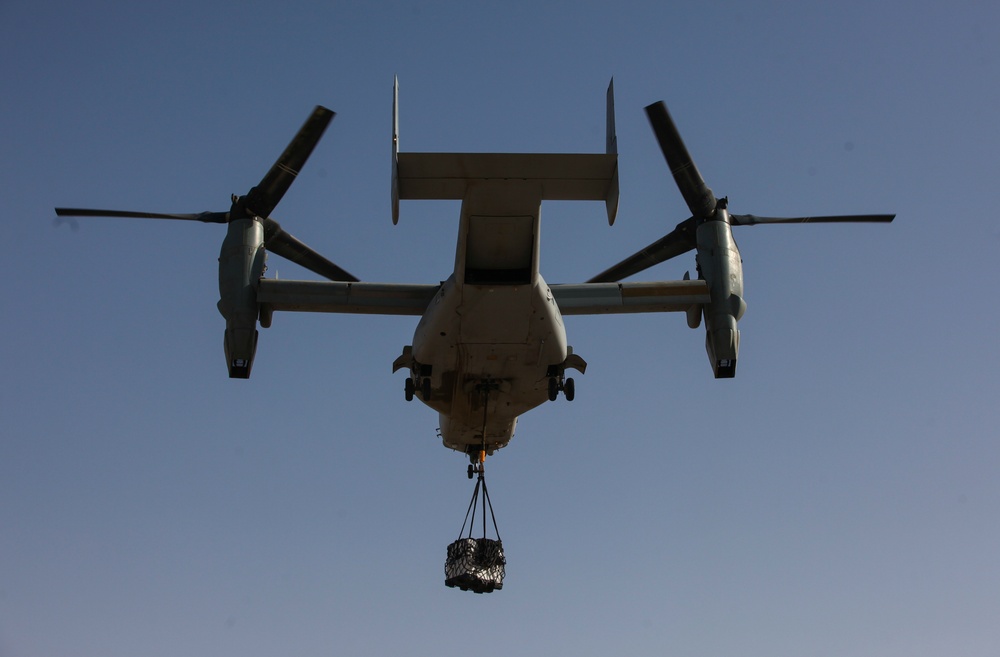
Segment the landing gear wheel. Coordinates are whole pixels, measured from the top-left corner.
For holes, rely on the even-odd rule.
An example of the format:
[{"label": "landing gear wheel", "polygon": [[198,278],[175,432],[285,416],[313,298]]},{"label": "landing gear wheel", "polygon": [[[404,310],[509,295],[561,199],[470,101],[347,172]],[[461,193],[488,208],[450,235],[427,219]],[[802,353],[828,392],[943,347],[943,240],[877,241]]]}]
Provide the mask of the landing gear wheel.
[{"label": "landing gear wheel", "polygon": [[424,378],[421,382],[421,395],[424,401],[429,401],[431,397],[431,378]]},{"label": "landing gear wheel", "polygon": [[567,378],[563,385],[563,390],[565,397],[567,401],[573,401],[575,397],[575,383],[573,378]]},{"label": "landing gear wheel", "polygon": [[472,479],[475,471],[474,465],[470,464],[468,466],[467,474],[469,479]]},{"label": "landing gear wheel", "polygon": [[550,377],[548,381],[548,399],[555,402],[558,397],[559,388],[559,384],[556,377]]},{"label": "landing gear wheel", "polygon": [[412,378],[407,378],[405,382],[404,389],[404,393],[406,401],[412,401],[414,397],[415,391],[415,386],[414,382]]}]

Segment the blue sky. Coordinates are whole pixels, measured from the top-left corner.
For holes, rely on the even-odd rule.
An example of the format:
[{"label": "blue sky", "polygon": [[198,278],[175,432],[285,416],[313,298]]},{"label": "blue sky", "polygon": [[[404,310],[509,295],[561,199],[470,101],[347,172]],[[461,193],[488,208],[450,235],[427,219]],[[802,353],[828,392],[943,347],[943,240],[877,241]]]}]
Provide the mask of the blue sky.
[{"label": "blue sky", "polygon": [[[33,2],[0,3],[0,172],[6,209],[6,283],[1,287],[0,488],[0,656],[510,654],[995,656],[1000,650],[1000,478],[996,281],[1000,226],[992,207],[997,173],[1000,50],[994,34],[1000,11],[994,3],[599,3]],[[699,331],[688,330],[682,315],[569,318],[569,343],[590,363],[573,403],[547,404],[523,417],[512,444],[489,460],[490,490],[509,561],[505,590],[480,597],[443,587],[444,547],[457,535],[471,490],[462,456],[440,447],[433,411],[405,401],[391,362],[412,338],[414,318],[279,314],[262,335],[251,381],[226,378],[216,281],[221,226],[102,218],[54,224],[54,205],[176,212],[220,210],[261,178],[316,103],[339,113],[275,215],[290,232],[365,280],[433,283],[448,277],[453,263],[458,205],[404,201],[398,227],[389,221],[390,86],[399,75],[402,150],[587,152],[603,150],[605,85],[615,76],[621,191],[619,221],[608,228],[602,203],[549,203],[543,207],[542,270],[549,283],[582,281],[670,230],[688,216],[641,109],[663,98],[707,182],[735,213],[773,215],[897,212],[892,226],[759,226],[739,230],[748,303],[737,379],[713,380]],[[647,271],[641,280],[677,279],[694,266],[689,255]],[[282,278],[314,277],[274,256],[269,265]]]}]

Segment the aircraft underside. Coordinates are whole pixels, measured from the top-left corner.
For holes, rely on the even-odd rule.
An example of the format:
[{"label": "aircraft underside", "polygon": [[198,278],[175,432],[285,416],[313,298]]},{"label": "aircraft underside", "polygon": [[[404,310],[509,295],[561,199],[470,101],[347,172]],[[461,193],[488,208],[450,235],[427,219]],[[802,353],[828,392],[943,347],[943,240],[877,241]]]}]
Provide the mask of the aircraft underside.
[{"label": "aircraft underside", "polygon": [[514,434],[518,416],[551,399],[552,381],[558,388],[564,384],[564,370],[571,350],[567,345],[561,314],[548,286],[539,275],[533,285],[457,285],[452,278],[445,283],[418,325],[413,343],[396,362],[396,368],[409,367],[411,375],[407,382],[407,399],[416,397],[440,413],[440,434],[445,447],[476,455],[481,450],[490,453],[506,445]]}]

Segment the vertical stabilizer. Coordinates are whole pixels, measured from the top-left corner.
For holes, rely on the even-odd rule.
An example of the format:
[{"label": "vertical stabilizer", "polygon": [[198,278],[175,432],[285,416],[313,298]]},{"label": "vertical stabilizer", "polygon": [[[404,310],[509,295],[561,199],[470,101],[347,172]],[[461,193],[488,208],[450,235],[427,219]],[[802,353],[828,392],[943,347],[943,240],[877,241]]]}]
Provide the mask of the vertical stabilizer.
[{"label": "vertical stabilizer", "polygon": [[[607,92],[606,121],[606,154],[611,155],[617,155],[617,141],[615,124],[613,79],[612,77]],[[619,186],[617,160],[606,199],[606,203],[609,225],[613,225],[617,214],[619,199]]]},{"label": "vertical stabilizer", "polygon": [[398,223],[399,215],[398,163],[398,154],[399,150],[398,135],[398,77],[394,77],[393,94],[392,124],[391,165],[391,191],[392,221],[394,225]]}]

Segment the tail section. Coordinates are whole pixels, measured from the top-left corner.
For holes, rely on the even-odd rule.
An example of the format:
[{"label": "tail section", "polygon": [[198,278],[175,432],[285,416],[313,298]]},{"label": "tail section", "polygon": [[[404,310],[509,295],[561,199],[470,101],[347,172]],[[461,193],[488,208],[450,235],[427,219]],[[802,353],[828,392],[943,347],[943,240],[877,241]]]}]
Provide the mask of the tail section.
[{"label": "tail section", "polygon": [[[606,154],[617,156],[617,142],[615,122],[613,77],[607,90],[606,103]],[[619,186],[617,160],[616,156],[614,171],[605,200],[607,209],[609,225],[613,225],[617,214],[619,199]]]},{"label": "tail section", "polygon": [[392,144],[391,148],[392,160],[391,186],[392,220],[394,225],[398,223],[399,215],[398,161],[398,152],[399,148],[398,139],[398,77],[394,77],[393,94],[392,125]]},{"label": "tail section", "polygon": [[394,79],[393,97],[391,161],[392,170],[391,185],[392,220],[395,225],[399,218],[399,200],[404,199],[465,199],[470,184],[483,182],[502,183],[509,181],[529,181],[539,188],[539,200],[603,200],[606,204],[609,223],[613,223],[617,213],[619,197],[617,145],[614,115],[613,80],[607,90],[606,146],[605,153],[568,154],[544,153],[436,153],[400,152],[398,130],[398,79]]}]

